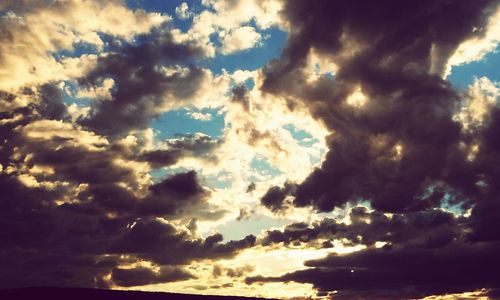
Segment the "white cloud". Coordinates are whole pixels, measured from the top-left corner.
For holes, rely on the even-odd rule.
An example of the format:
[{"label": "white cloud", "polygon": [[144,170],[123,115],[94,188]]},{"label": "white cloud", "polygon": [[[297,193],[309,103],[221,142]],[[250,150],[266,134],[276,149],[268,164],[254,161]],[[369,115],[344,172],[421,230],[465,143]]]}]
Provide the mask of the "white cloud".
[{"label": "white cloud", "polygon": [[3,9],[7,12],[0,17],[0,73],[0,89],[13,92],[22,87],[33,84],[39,84],[56,80],[62,80],[81,75],[95,63],[96,55],[84,55],[79,57],[56,59],[52,54],[62,50],[73,51],[76,43],[85,43],[93,45],[99,51],[105,43],[98,36],[100,32],[130,40],[137,34],[149,32],[151,28],[169,20],[169,17],[156,13],[147,13],[141,10],[132,11],[120,1],[85,1],[69,0],[52,2],[48,6],[46,1],[9,1],[3,4]]},{"label": "white cloud", "polygon": [[216,20],[217,25],[225,29],[229,29],[234,28],[253,19],[259,28],[266,29],[274,25],[281,24],[282,21],[279,15],[279,12],[282,8],[282,1],[266,0],[236,0],[232,1],[218,0],[210,1],[210,6],[215,10],[217,19]]},{"label": "white cloud", "polygon": [[53,120],[40,120],[31,123],[23,127],[21,133],[30,139],[45,140],[50,140],[55,136],[67,139],[66,144],[68,144],[84,148],[93,151],[101,151],[103,146],[105,146],[109,144],[105,138],[90,131],[86,131],[75,125],[61,121]]},{"label": "white cloud", "polygon": [[111,78],[107,78],[102,81],[101,85],[97,86],[90,86],[90,87],[78,90],[76,97],[83,97],[102,100],[108,100],[112,99],[111,92],[115,84],[115,81]]},{"label": "white cloud", "polygon": [[201,121],[208,121],[212,120],[212,116],[210,113],[192,112],[188,112],[187,115],[191,117],[193,119]]},{"label": "white cloud", "polygon": [[240,84],[247,80],[256,76],[257,71],[241,70],[236,70],[232,75],[232,79],[236,82],[234,83]]},{"label": "white cloud", "polygon": [[494,82],[483,76],[482,78],[476,79],[472,85],[468,89],[464,104],[460,112],[455,117],[455,119],[462,123],[464,129],[467,130],[471,129],[475,127],[482,126],[485,119],[492,107],[499,105],[500,99],[500,82]]},{"label": "white cloud", "polygon": [[[230,76],[224,72],[219,75],[214,75],[209,69],[203,69],[204,77],[194,95],[184,101],[177,100],[177,105],[173,108],[177,108],[188,105],[198,109],[207,108],[217,108],[226,105],[230,100],[228,96],[228,92],[230,87]],[[174,95],[170,95],[171,99],[175,99]],[[174,100],[169,102],[175,102]]]},{"label": "white cloud", "polygon": [[[334,63],[332,58],[324,54],[320,54],[315,48],[311,48],[308,54],[307,59],[307,65],[304,70],[307,77],[307,82],[312,82],[318,80],[322,76],[326,74],[330,74],[332,75],[336,73],[339,67]],[[346,43],[351,44],[355,43],[346,39]]]},{"label": "white cloud", "polygon": [[[216,52],[215,47],[210,39],[211,34],[222,34],[221,38],[235,31],[242,26],[246,26],[250,21],[254,21],[258,29],[267,29],[273,26],[279,26],[284,28],[282,19],[279,14],[283,4],[281,1],[267,0],[236,0],[232,1],[216,0],[205,0],[201,2],[205,7],[210,7],[210,10],[204,10],[199,14],[194,16],[192,28],[187,33],[183,33],[178,30],[173,32],[178,41],[182,41],[189,40],[194,41],[199,45],[204,48],[206,56],[214,56]],[[224,46],[221,51],[227,50]],[[257,36],[253,34],[254,39]]]},{"label": "white cloud", "polygon": [[449,59],[445,77],[451,73],[453,66],[457,66],[479,60],[483,59],[485,55],[495,50],[500,42],[500,5],[496,11],[488,21],[485,32],[483,35],[469,39],[464,42],[458,47],[453,56]]},{"label": "white cloud", "polygon": [[185,2],[183,2],[180,6],[176,7],[175,12],[178,18],[184,20],[188,19],[192,17],[193,13],[189,11],[189,8],[187,3]]},{"label": "white cloud", "polygon": [[[313,119],[305,107],[298,105],[292,113],[288,108],[285,99],[262,93],[258,88],[263,80],[262,75],[259,71],[243,71],[231,76],[233,81],[240,82],[250,78],[254,79],[255,87],[247,93],[248,103],[243,105],[238,101],[231,101],[224,106],[226,127],[222,139],[222,143],[215,154],[220,159],[216,162],[210,162],[191,159],[184,159],[176,166],[196,170],[205,178],[227,179],[228,187],[214,189],[210,202],[217,200],[234,212],[215,222],[204,223],[205,228],[209,230],[218,224],[222,224],[237,218],[240,207],[250,207],[257,210],[260,214],[269,214],[268,210],[259,209],[260,205],[260,199],[271,185],[282,185],[284,181],[288,179],[299,182],[305,178],[321,161],[325,148],[325,137],[329,132],[318,122]],[[312,145],[301,144],[284,126],[290,124],[309,133],[316,142]],[[256,159],[265,161],[275,169],[279,170],[282,174],[254,168],[252,162]],[[292,217],[303,221],[311,212],[298,211],[295,213],[291,212]],[[251,182],[255,182],[258,186],[253,193],[246,193],[246,189]]]},{"label": "white cloud", "polygon": [[249,26],[245,26],[226,32],[221,32],[220,35],[222,39],[222,54],[228,54],[252,48],[261,40],[261,36],[253,27]]}]

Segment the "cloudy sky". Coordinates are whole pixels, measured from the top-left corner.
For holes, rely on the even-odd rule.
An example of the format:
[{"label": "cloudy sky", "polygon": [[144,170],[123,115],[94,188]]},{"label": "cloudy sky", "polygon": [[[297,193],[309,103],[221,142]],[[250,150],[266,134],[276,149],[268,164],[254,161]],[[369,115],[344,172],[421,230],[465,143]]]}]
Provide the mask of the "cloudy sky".
[{"label": "cloudy sky", "polygon": [[0,288],[35,286],[87,287],[286,298],[359,299],[417,298],[444,299],[460,293],[473,297],[500,297],[500,0],[391,0],[373,1],[351,0],[178,0],[1,0],[0,13]]}]

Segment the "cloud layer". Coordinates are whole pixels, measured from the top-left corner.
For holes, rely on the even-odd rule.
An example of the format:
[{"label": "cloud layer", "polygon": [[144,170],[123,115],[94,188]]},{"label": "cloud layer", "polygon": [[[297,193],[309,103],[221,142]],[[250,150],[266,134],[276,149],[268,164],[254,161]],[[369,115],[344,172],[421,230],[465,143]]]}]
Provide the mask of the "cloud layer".
[{"label": "cloud layer", "polygon": [[[327,141],[329,150],[323,163],[302,182],[273,187],[262,198],[261,203],[274,211],[285,211],[293,207],[312,207],[321,213],[365,201],[369,203],[374,212],[369,214],[355,210],[351,213],[352,224],[348,225],[326,220],[310,228],[305,224],[290,225],[283,231],[269,231],[264,238],[264,244],[282,243],[299,245],[312,242],[327,247],[336,239],[367,246],[366,250],[344,255],[334,255],[304,263],[309,268],[275,277],[249,277],[249,282],[290,281],[311,283],[322,292],[338,291],[338,297],[415,297],[477,290],[483,288],[498,289],[497,274],[491,266],[497,261],[499,219],[488,212],[498,209],[497,139],[493,137],[498,131],[498,96],[472,126],[467,127],[458,114],[474,110],[468,103],[484,101],[487,91],[475,96],[455,90],[444,78],[450,58],[467,41],[486,37],[491,23],[487,19],[498,11],[498,1],[481,1],[465,3],[458,1],[371,2],[351,1],[295,1],[286,3],[283,15],[292,32],[281,57],[266,66],[263,90],[276,95],[284,94],[298,102],[306,103],[313,115],[327,126],[331,133]],[[334,73],[311,78],[307,63],[311,55],[318,55],[335,63]],[[458,218],[435,209],[449,205],[460,211],[471,209],[470,216]],[[368,223],[358,223],[357,219],[366,217]],[[379,249],[374,246],[377,242],[387,245]],[[450,20],[463,20],[459,25]]]},{"label": "cloud layer", "polygon": [[[171,174],[155,181],[148,172],[163,167],[173,165],[182,157],[209,157],[220,142],[203,135],[188,135],[153,145],[150,121],[167,110],[193,103],[207,80],[213,80],[211,72],[194,65],[193,61],[203,56],[203,51],[191,42],[175,42],[168,16],[130,10],[120,0],[107,3],[70,1],[35,3],[23,1],[2,3],[0,63],[2,70],[1,94],[0,205],[2,287],[42,286],[127,287],[186,280],[197,277],[185,268],[195,261],[232,257],[255,243],[255,237],[250,235],[240,240],[224,242],[222,235],[215,233],[202,238],[196,231],[198,220],[218,219],[227,212],[207,202],[212,192],[201,185],[196,171],[188,170]],[[94,50],[95,54],[70,58],[53,52],[73,50],[83,45]],[[89,97],[89,106],[67,103],[67,97]],[[68,60],[73,60],[76,69],[70,73],[58,73]],[[55,69],[54,73],[42,73],[42,68]],[[97,22],[85,22],[96,13]]]},{"label": "cloud layer", "polygon": [[[500,207],[500,86],[487,76],[478,78],[466,89],[458,89],[446,79],[456,66],[479,59],[498,46],[499,0],[362,1],[358,0],[231,1],[205,0],[176,4],[168,14],[128,8],[125,1],[23,1],[0,3],[0,248],[0,287],[61,286],[157,289],[264,296],[316,295],[332,298],[417,298],[454,293],[475,292],[493,297],[499,293]],[[270,56],[280,29],[289,35],[279,57],[255,67],[254,60]],[[255,69],[238,69],[239,62]]]}]

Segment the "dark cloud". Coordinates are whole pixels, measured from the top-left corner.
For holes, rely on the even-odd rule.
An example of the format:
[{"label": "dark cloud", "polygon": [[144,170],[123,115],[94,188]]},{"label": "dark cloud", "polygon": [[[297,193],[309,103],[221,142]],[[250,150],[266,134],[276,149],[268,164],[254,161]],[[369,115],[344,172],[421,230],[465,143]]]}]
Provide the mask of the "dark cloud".
[{"label": "dark cloud", "polygon": [[[281,243],[290,247],[324,247],[333,240],[341,241],[345,246],[366,245],[366,249],[343,255],[331,254],[324,258],[305,262],[306,269],[296,271],[274,277],[255,276],[246,278],[247,283],[264,282],[289,282],[312,283],[321,294],[336,291],[334,299],[347,299],[357,298],[384,299],[399,299],[420,298],[431,295],[458,293],[487,289],[493,292],[499,288],[497,267],[499,244],[498,240],[478,241],[475,231],[470,227],[470,220],[465,217],[456,217],[448,212],[437,210],[388,215],[375,211],[369,212],[365,207],[356,207],[351,210],[349,217],[351,221],[348,225],[328,218],[309,226],[303,223],[297,223],[286,226],[283,230],[271,230],[264,235],[261,241],[263,245]],[[376,242],[384,242],[383,246],[374,247]]]},{"label": "dark cloud", "polygon": [[[290,224],[282,230],[272,230],[265,232],[260,243],[265,246],[281,243],[288,247],[309,247],[328,248],[333,246],[332,241],[340,242],[345,246],[364,245],[368,247],[357,252],[341,255],[331,254],[325,258],[304,262],[307,268],[275,277],[256,276],[247,278],[247,283],[262,282],[289,282],[312,283],[321,294],[336,291],[335,299],[369,298],[374,299],[399,299],[420,298],[431,295],[459,293],[485,289],[493,293],[499,289],[497,267],[500,244],[494,229],[497,221],[494,212],[477,211],[480,205],[473,208],[471,217],[457,216],[440,209],[389,215],[376,211],[369,212],[365,207],[357,207],[352,209],[349,216],[351,223],[345,223],[326,218],[309,226],[304,223]],[[376,246],[377,241],[384,243]]]},{"label": "dark cloud", "polygon": [[123,269],[119,268],[113,269],[111,274],[113,282],[120,286],[128,287],[133,286],[138,286],[158,283],[162,283],[178,281],[190,279],[195,278],[193,275],[187,272],[180,268],[173,268],[166,266],[168,267],[163,267],[158,271],[143,267],[134,268],[130,269]]},{"label": "dark cloud", "polygon": [[[253,146],[257,146],[261,145],[276,152],[280,152],[288,155],[288,151],[283,148],[278,141],[277,142],[272,134],[269,130],[263,131],[256,129],[254,124],[248,122],[242,131],[247,135],[247,141],[249,145]],[[240,128],[235,131],[240,135]]]},{"label": "dark cloud", "polygon": [[255,182],[251,182],[248,186],[246,190],[246,193],[252,193],[256,188],[256,184]]},{"label": "dark cloud", "polygon": [[202,56],[203,51],[195,46],[187,44],[181,44],[174,42],[170,32],[171,28],[165,25],[165,28],[154,29],[152,33],[146,36],[138,37],[136,43],[119,46],[116,52],[99,57],[96,68],[79,80],[83,86],[92,86],[99,85],[105,78],[112,78],[115,82],[115,86],[112,91],[112,100],[97,101],[89,117],[81,120],[80,123],[100,134],[115,136],[120,136],[134,129],[145,129],[152,118],[156,117],[168,107],[173,107],[184,101],[184,105],[196,92],[205,78],[206,74],[202,69],[193,65],[194,58]]},{"label": "dark cloud", "polygon": [[107,243],[127,225],[128,219],[108,219],[103,215],[75,213],[53,203],[58,194],[41,188],[28,188],[22,184],[13,176],[1,175],[0,184],[3,188],[0,196],[2,208],[0,215],[0,225],[4,227],[0,236],[2,243],[0,247],[3,279],[1,283],[2,288],[29,286],[102,286],[107,285],[101,279],[105,276],[111,267],[118,264],[120,260],[116,257],[109,257],[110,264],[100,264],[99,261],[104,260],[103,256]]},{"label": "dark cloud", "polygon": [[9,111],[14,101],[15,101],[16,95],[13,94],[6,91],[0,90],[0,109],[2,113]]},{"label": "dark cloud", "polygon": [[[278,213],[293,205],[327,211],[361,200],[369,201],[374,211],[359,206],[350,211],[350,224],[327,218],[314,224],[294,223],[281,230],[267,230],[259,240],[251,234],[240,240],[225,242],[221,234],[199,237],[197,220],[215,220],[226,212],[207,203],[210,191],[202,186],[196,172],[188,170],[151,182],[149,170],[173,165],[187,156],[215,162],[215,153],[223,141],[203,135],[179,136],[162,142],[158,149],[150,150],[139,137],[136,142],[119,138],[146,128],[152,119],[169,109],[185,105],[198,93],[209,74],[195,63],[204,51],[191,43],[175,43],[167,24],[129,42],[102,35],[107,53],[98,57],[97,65],[78,80],[82,88],[94,89],[110,77],[115,82],[110,99],[94,99],[90,114],[70,124],[62,90],[53,82],[16,91],[0,91],[0,245],[1,287],[44,286],[101,287],[146,285],[194,278],[186,266],[200,261],[230,258],[253,245],[270,246],[332,248],[337,241],[347,246],[364,245],[366,250],[306,262],[306,269],[270,277],[249,277],[246,282],[309,282],[324,295],[338,290],[338,297],[405,298],[486,289],[493,297],[499,292],[499,243],[500,145],[500,110],[494,107],[486,114],[484,124],[467,130],[453,117],[464,103],[464,96],[442,78],[449,57],[464,39],[484,34],[487,19],[498,0],[346,1],[286,1],[283,16],[292,29],[282,57],[269,63],[264,70],[263,92],[285,96],[291,109],[296,101],[303,101],[313,115],[333,133],[326,139],[329,150],[323,163],[304,182],[269,188],[261,203]],[[337,63],[337,73],[309,81],[305,68],[308,55],[313,50]],[[285,151],[268,131],[258,131],[249,123],[237,134],[246,135],[249,144]],[[250,266],[232,268],[214,267],[213,276],[227,276],[239,281],[254,270]],[[232,90],[233,101],[250,112],[248,89],[239,85]],[[362,91],[368,102],[358,109],[344,102],[355,91]],[[459,217],[437,208],[445,204],[464,214]],[[13,32],[0,33],[1,41],[14,42]],[[479,146],[473,160],[467,158],[472,145]],[[239,221],[253,212],[242,208]],[[252,192],[256,185],[250,185],[246,192]],[[25,106],[20,99],[30,99]]]},{"label": "dark cloud", "polygon": [[189,209],[189,207],[204,202],[208,195],[208,192],[203,189],[198,182],[195,170],[189,172],[176,174],[150,186],[149,188],[151,192],[150,196],[143,200],[138,209],[143,212],[150,214],[161,214],[161,213],[173,215],[180,212],[184,209]]},{"label": "dark cloud", "polygon": [[340,291],[335,295],[335,299],[347,299],[369,297],[373,299],[401,299],[420,298],[431,295],[453,293],[458,293],[483,289],[498,289],[499,267],[498,253],[500,244],[496,243],[460,244],[453,244],[442,248],[438,251],[427,248],[372,248],[367,250],[345,255],[330,255],[323,259],[305,262],[310,268],[293,272],[276,277],[255,277],[247,278],[248,283],[258,282],[291,281],[303,283],[311,283],[321,291]]},{"label": "dark cloud", "polygon": [[[27,142],[22,146],[24,155],[33,154],[32,163],[53,166],[57,172],[53,176],[59,179],[71,180],[79,183],[102,184],[125,182],[136,182],[135,172],[132,168],[118,165],[115,160],[120,157],[120,153],[109,149],[104,145],[96,145],[97,147],[102,146],[102,151],[90,151],[83,146],[77,144],[78,136],[72,137],[60,137],[55,135],[49,139],[23,139]],[[74,160],[77,156],[80,160]]]},{"label": "dark cloud", "polygon": [[191,172],[177,174],[151,186],[150,189],[155,196],[167,195],[171,195],[177,198],[187,198],[195,196],[203,193],[203,189],[199,184],[196,179],[196,172],[190,171]]},{"label": "dark cloud", "polygon": [[213,268],[212,273],[213,277],[218,277],[222,275],[223,273],[223,269],[219,264],[218,266],[217,264],[213,266]]},{"label": "dark cloud", "polygon": [[295,187],[293,184],[287,182],[282,188],[275,186],[271,187],[264,195],[261,200],[262,204],[264,205],[273,211],[276,212],[285,208],[287,204],[283,202],[287,196],[292,193]]},{"label": "dark cloud", "polygon": [[211,286],[211,288],[216,289],[226,288],[230,288],[234,286],[234,283],[230,282],[226,283],[225,283],[221,285],[215,285]]},{"label": "dark cloud", "polygon": [[[21,89],[18,93],[13,93],[0,90],[0,120],[5,121],[0,125],[0,129],[5,141],[17,133],[13,129],[19,125],[25,125],[33,121],[41,119],[67,120],[67,110],[63,100],[63,93],[60,88],[50,83],[30,88]],[[27,102],[23,104],[19,103],[20,98]]]},{"label": "dark cloud", "polygon": [[212,273],[213,277],[219,277],[223,275],[225,275],[232,278],[239,278],[244,276],[254,271],[255,267],[251,265],[245,265],[240,267],[232,268],[225,268],[219,265],[215,265],[214,264]]},{"label": "dark cloud", "polygon": [[[451,85],[440,77],[446,67],[448,59],[461,42],[468,38],[483,34],[487,18],[498,4],[498,1],[479,1],[472,3],[445,1],[417,1],[403,4],[397,1],[366,3],[359,1],[296,1],[286,4],[283,14],[293,29],[281,58],[270,63],[265,70],[264,91],[303,100],[316,118],[322,121],[333,133],[328,139],[329,151],[323,164],[295,189],[289,191],[295,206],[312,206],[320,211],[329,211],[350,201],[369,200],[376,210],[395,212],[415,211],[439,206],[447,192],[458,197],[466,193],[478,193],[473,186],[481,174],[479,170],[471,170],[473,175],[460,168],[466,166],[467,154],[460,148],[463,143],[471,143],[461,130],[461,125],[453,119],[461,100],[461,95],[452,89]],[[334,78],[323,76],[312,82],[306,80],[305,68],[307,56],[313,49],[321,55],[329,57],[339,66]],[[367,98],[366,105],[356,109],[345,102],[346,98],[359,88]],[[282,195],[271,202],[267,196],[262,202],[273,210],[280,207],[279,201],[287,198]],[[458,26],[449,20],[463,20]]]},{"label": "dark cloud", "polygon": [[254,271],[255,269],[256,268],[250,265],[245,265],[245,266],[234,268],[228,268],[226,271],[226,275],[229,277],[237,278],[245,276],[248,273],[250,273]]},{"label": "dark cloud", "polygon": [[199,134],[194,134],[180,135],[175,138],[165,140],[160,143],[162,148],[158,149],[145,151],[139,155],[138,160],[147,162],[154,168],[159,168],[172,165],[178,162],[181,158],[188,157],[193,157],[205,160],[211,162],[217,162],[219,158],[214,154],[223,141],[222,139],[214,139],[209,136],[198,133]]},{"label": "dark cloud", "polygon": [[[352,209],[349,216],[350,224],[342,223],[330,218],[326,218],[310,225],[303,223],[295,223],[288,225],[282,230],[269,230],[263,235],[261,243],[267,245],[282,243],[287,246],[301,245],[310,247],[315,244],[319,247],[324,247],[334,240],[342,240],[347,246],[359,244],[359,245],[374,246],[376,242],[384,242],[388,247],[400,245],[428,248],[435,248],[445,246],[458,239],[464,239],[466,235],[463,230],[466,226],[466,219],[462,217],[458,218],[451,213],[440,210],[433,210],[388,216],[376,211],[370,212],[364,207],[357,207]],[[326,239],[326,243],[321,242]]]},{"label": "dark cloud", "polygon": [[216,149],[222,143],[222,139],[215,139],[207,135],[199,133],[195,134],[191,134],[179,135],[175,138],[169,139],[164,141],[165,146],[170,148],[184,150],[190,152],[194,156],[199,157],[208,154]]},{"label": "dark cloud", "polygon": [[[274,277],[252,277],[247,282],[292,281],[313,284],[323,295],[336,291],[335,298],[418,298],[430,295],[479,290],[483,288],[493,291],[498,290],[498,249],[500,220],[495,212],[499,207],[499,151],[500,115],[496,107],[488,111],[482,125],[466,128],[454,117],[467,101],[467,95],[455,89],[443,78],[449,58],[463,41],[472,37],[481,37],[485,32],[487,20],[500,4],[498,0],[469,2],[457,1],[386,1],[369,2],[363,1],[286,1],[283,16],[292,28],[287,44],[280,58],[269,63],[264,70],[265,79],[261,88],[265,92],[280,95],[291,101],[303,101],[314,116],[332,132],[327,138],[328,152],[321,166],[315,170],[301,183],[270,188],[260,202],[275,212],[286,210],[290,204],[299,207],[312,207],[321,213],[362,201],[369,202],[374,211],[358,208],[351,210],[352,225],[328,219],[309,225],[302,223],[292,224],[281,230],[271,230],[263,235],[263,245],[282,243],[290,247],[330,247],[334,240],[343,241],[345,245],[367,245],[366,249],[346,255],[330,255],[323,259],[306,262],[306,269]],[[333,76],[320,75],[318,79],[308,80],[307,59],[312,51],[332,61],[339,67]],[[358,107],[346,103],[349,95],[362,93],[367,101]],[[462,214],[459,218],[438,208],[451,205]],[[479,149],[474,159],[470,159],[469,150],[475,144]],[[377,241],[387,243],[381,248],[374,247]]]},{"label": "dark cloud", "polygon": [[[0,234],[2,242],[1,251],[2,274],[8,274],[1,284],[2,288],[28,286],[60,286],[105,287],[114,283],[104,279],[111,271],[116,284],[126,286],[143,283],[138,282],[139,276],[150,283],[190,279],[177,271],[167,272],[170,265],[188,264],[201,259],[212,259],[232,257],[242,250],[254,245],[255,237],[249,236],[242,240],[223,243],[220,235],[211,236],[205,239],[195,238],[186,231],[167,222],[162,222],[150,217],[142,217],[133,210],[114,218],[108,214],[113,210],[84,209],[85,205],[55,205],[54,200],[57,195],[40,188],[27,188],[14,178],[2,175],[0,179],[0,188],[2,186],[0,224],[4,229]],[[155,277],[149,276],[144,278],[139,274],[151,273],[145,270],[122,271],[120,265],[148,260],[161,268],[166,268]],[[125,259],[122,254],[129,254]]]},{"label": "dark cloud", "polygon": [[255,236],[250,235],[241,240],[222,243],[223,238],[220,234],[216,234],[203,239],[189,239],[188,232],[179,232],[173,225],[154,220],[138,220],[127,232],[112,244],[110,250],[114,253],[131,253],[160,264],[170,264],[174,265],[187,264],[196,259],[229,257],[235,254],[240,250],[253,246],[256,240]]},{"label": "dark cloud", "polygon": [[147,151],[143,153],[139,156],[139,160],[148,162],[153,168],[158,168],[170,166],[176,164],[182,155],[182,151],[177,149],[165,150],[158,149],[154,150]]},{"label": "dark cloud", "polygon": [[41,100],[38,108],[43,117],[47,119],[63,119],[67,114],[65,105],[63,101],[64,96],[63,91],[59,88],[53,85],[49,84],[45,84],[41,86]]},{"label": "dark cloud", "polygon": [[238,85],[240,86],[235,86],[232,90],[233,97],[232,98],[233,102],[241,104],[245,111],[248,112],[250,111],[250,102],[248,94],[248,90],[245,85]]},{"label": "dark cloud", "polygon": [[[58,253],[42,252],[32,249],[7,249],[3,248],[0,260],[3,266],[2,273],[6,274],[1,282],[0,287],[5,288],[44,286],[75,287],[109,287],[109,284],[101,279],[109,273],[109,271],[113,266],[98,264],[98,259],[92,256],[88,256],[75,253],[70,253],[64,254]],[[116,259],[112,264],[116,264]]]},{"label": "dark cloud", "polygon": [[240,208],[239,214],[237,218],[235,219],[238,221],[246,220],[250,219],[250,217],[256,212],[252,209],[247,207],[242,207],[244,208]]},{"label": "dark cloud", "polygon": [[[196,172],[190,171],[171,175],[155,183],[150,183],[137,165],[143,145],[140,140],[135,144],[128,144],[118,140],[111,142],[64,119],[65,111],[59,108],[61,92],[53,86],[44,86],[39,94],[26,94],[39,99],[30,105],[1,113],[0,118],[8,121],[0,125],[2,136],[0,151],[1,172],[0,177],[0,226],[5,229],[0,232],[0,263],[2,267],[2,288],[32,286],[100,287],[129,286],[189,279],[191,275],[178,266],[206,259],[228,258],[255,244],[256,237],[250,236],[238,241],[223,242],[222,236],[217,234],[204,239],[196,237],[191,233],[194,223],[185,228],[157,219],[170,220],[182,218],[194,219],[219,218],[221,214],[206,202],[209,192],[200,185]],[[219,142],[204,137],[187,137],[170,141],[172,148],[190,154],[207,152]],[[147,261],[156,269],[141,268],[127,269],[125,267]],[[5,94],[8,99],[16,96]]]},{"label": "dark cloud", "polygon": [[71,209],[80,210],[103,211],[116,213],[120,215],[133,213],[137,216],[162,216],[175,217],[185,213],[183,211],[198,205],[206,204],[205,203],[209,193],[200,186],[196,178],[196,173],[193,171],[185,173],[178,173],[159,182],[149,186],[149,193],[143,197],[137,196],[126,188],[114,183],[106,184],[93,184],[79,194],[78,199],[82,202],[77,204],[67,204]]},{"label": "dark cloud", "polygon": [[[108,141],[67,123],[41,121],[21,127],[10,128],[12,137],[2,148],[5,167],[12,163],[18,168],[12,176],[19,176],[26,172],[25,168],[39,167],[50,168],[52,172],[43,172],[32,175],[39,182],[43,181],[58,184],[56,189],[51,189],[56,198],[68,193],[75,201],[64,204],[72,209],[82,211],[98,211],[102,213],[115,213],[121,215],[133,213],[138,216],[149,215],[173,216],[181,213],[186,214],[185,208],[204,205],[206,209],[210,209],[206,203],[209,192],[200,186],[196,172],[192,171],[176,174],[149,185],[144,183],[146,173],[136,171],[137,165],[122,163],[126,161],[132,163],[143,158],[137,158],[134,152],[140,152],[141,144],[127,146],[118,142],[109,144]],[[219,143],[203,136],[191,139],[186,138],[169,142],[175,144],[171,148],[187,153],[209,151]],[[200,218],[208,217],[213,218],[223,212],[212,212],[212,217],[207,211]],[[94,139],[85,143],[80,142],[81,138],[90,136]],[[65,182],[70,185],[60,185],[59,182]],[[79,186],[78,192],[74,195],[74,190]],[[8,157],[16,157],[14,162]],[[146,194],[139,191],[146,190]]]}]

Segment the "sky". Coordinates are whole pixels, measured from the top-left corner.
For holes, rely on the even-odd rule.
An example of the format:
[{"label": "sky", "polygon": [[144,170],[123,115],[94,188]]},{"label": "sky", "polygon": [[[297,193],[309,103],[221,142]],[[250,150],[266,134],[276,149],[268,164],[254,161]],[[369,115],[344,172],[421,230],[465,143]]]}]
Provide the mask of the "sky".
[{"label": "sky", "polygon": [[500,0],[396,0],[374,1],[348,0],[124,0],[2,0],[0,8],[0,288],[39,286],[81,287],[263,297],[285,299],[448,299],[458,297],[490,299],[500,296],[500,136]]}]

